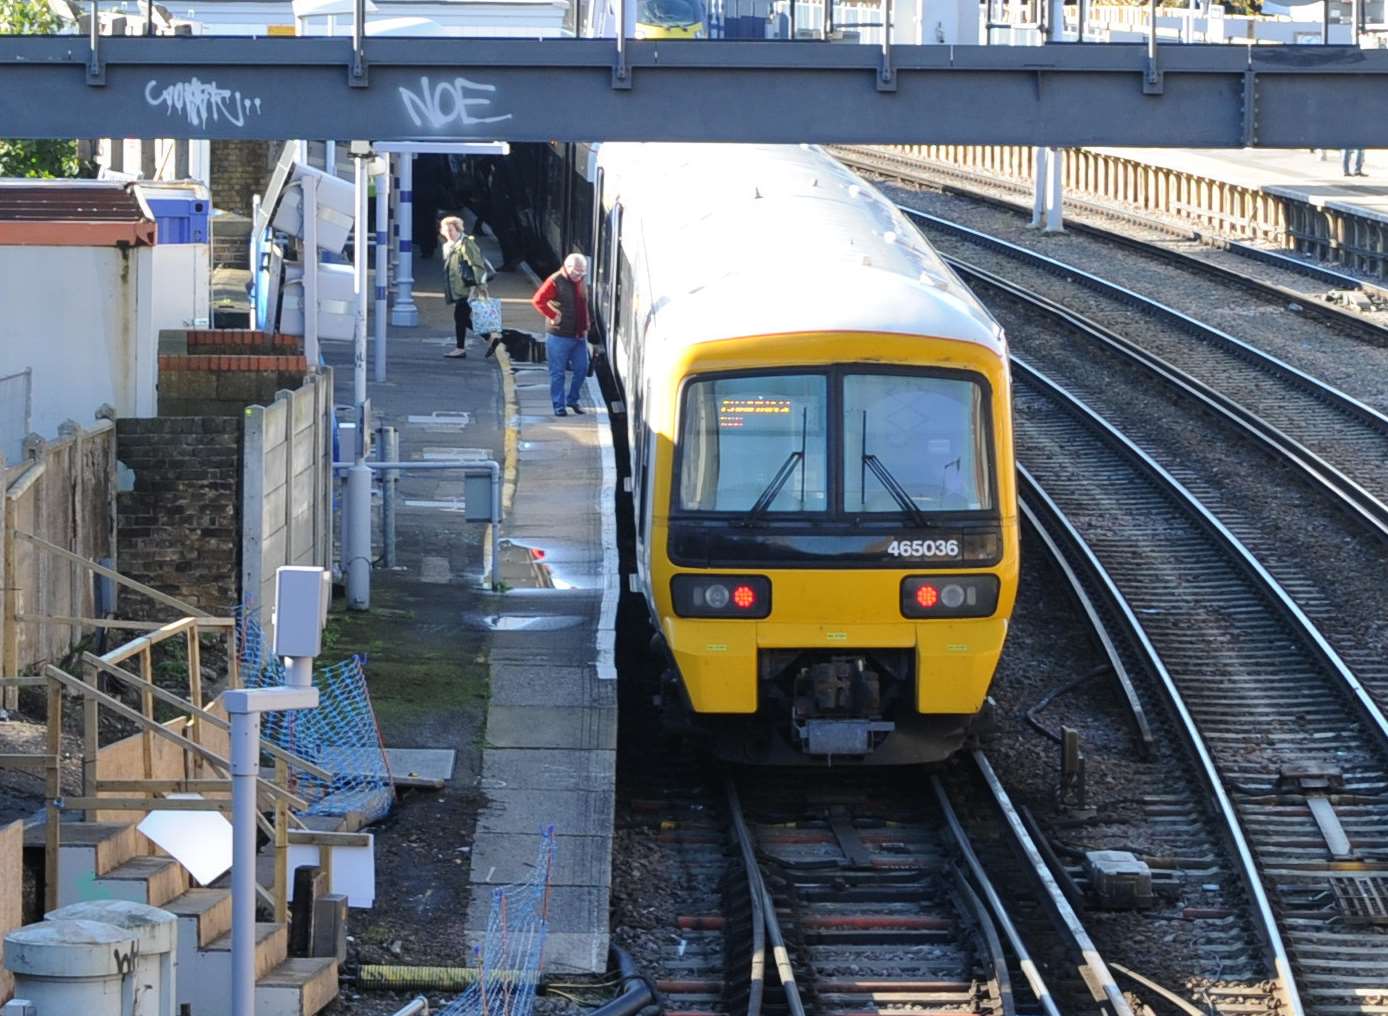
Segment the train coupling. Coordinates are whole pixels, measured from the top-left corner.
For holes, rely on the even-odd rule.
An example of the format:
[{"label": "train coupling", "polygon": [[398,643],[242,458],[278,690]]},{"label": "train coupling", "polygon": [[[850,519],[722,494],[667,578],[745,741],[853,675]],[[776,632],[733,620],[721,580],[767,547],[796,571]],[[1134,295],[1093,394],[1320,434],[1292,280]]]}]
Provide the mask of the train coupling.
[{"label": "train coupling", "polygon": [[863,657],[837,657],[802,668],[794,679],[791,739],[807,755],[865,755],[873,751],[895,728],[895,724],[882,718],[880,678]]}]

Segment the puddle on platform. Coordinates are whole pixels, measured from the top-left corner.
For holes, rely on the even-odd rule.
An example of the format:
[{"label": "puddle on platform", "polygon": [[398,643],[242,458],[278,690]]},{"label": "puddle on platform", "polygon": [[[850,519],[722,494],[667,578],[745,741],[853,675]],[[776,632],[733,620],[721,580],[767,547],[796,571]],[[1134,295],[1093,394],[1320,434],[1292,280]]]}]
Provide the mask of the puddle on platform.
[{"label": "puddle on platform", "polygon": [[567,590],[600,588],[603,584],[599,566],[596,570],[591,561],[586,560],[587,552],[585,548],[550,544],[543,547],[512,540],[503,540],[501,545],[502,575],[505,581],[513,587]]},{"label": "puddle on platform", "polygon": [[576,615],[551,615],[533,616],[511,615],[490,615],[480,619],[481,623],[490,630],[499,631],[553,631],[575,627],[582,623],[584,619]]}]

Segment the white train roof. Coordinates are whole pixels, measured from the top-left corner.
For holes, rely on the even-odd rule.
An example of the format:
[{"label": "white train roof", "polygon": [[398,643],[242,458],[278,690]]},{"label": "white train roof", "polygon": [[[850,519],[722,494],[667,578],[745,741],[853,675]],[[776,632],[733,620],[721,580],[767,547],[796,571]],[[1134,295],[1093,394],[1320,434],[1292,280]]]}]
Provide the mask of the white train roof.
[{"label": "white train roof", "polygon": [[623,234],[640,239],[650,291],[660,295],[654,314],[661,338],[680,344],[750,335],[818,331],[868,331],[933,336],[978,343],[1003,356],[1006,344],[1000,327],[907,220],[884,196],[817,147],[708,144],[622,144],[600,145],[598,160],[604,170],[606,195],[616,195],[623,205]]}]

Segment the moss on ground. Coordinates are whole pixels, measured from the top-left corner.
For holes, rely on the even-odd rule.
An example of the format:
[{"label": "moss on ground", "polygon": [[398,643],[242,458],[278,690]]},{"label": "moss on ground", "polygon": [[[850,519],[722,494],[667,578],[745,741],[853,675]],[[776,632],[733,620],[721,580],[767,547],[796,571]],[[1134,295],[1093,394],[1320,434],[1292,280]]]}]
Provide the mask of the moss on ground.
[{"label": "moss on ground", "polygon": [[384,739],[392,744],[421,744],[421,733],[438,724],[455,723],[460,714],[479,716],[486,711],[489,675],[482,632],[468,628],[453,610],[446,621],[437,622],[430,616],[438,610],[436,603],[419,601],[406,589],[393,589],[383,583],[374,589],[371,610],[351,613],[340,604],[332,610],[324,637],[323,663],[358,654],[365,656],[368,685]]}]

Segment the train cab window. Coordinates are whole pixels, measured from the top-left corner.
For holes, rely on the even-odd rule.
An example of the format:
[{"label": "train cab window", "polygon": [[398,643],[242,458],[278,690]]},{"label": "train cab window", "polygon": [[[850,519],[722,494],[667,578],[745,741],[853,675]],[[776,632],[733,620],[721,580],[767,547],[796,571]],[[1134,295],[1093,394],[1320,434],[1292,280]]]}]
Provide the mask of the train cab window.
[{"label": "train cab window", "polygon": [[848,512],[901,512],[909,509],[906,499],[920,512],[986,510],[992,508],[986,417],[987,400],[982,386],[969,379],[897,373],[846,374],[843,391],[844,510]]},{"label": "train cab window", "polygon": [[680,451],[680,509],[686,511],[749,512],[824,512],[827,508],[827,379],[821,375],[803,375],[726,377],[691,383],[686,390]]}]

